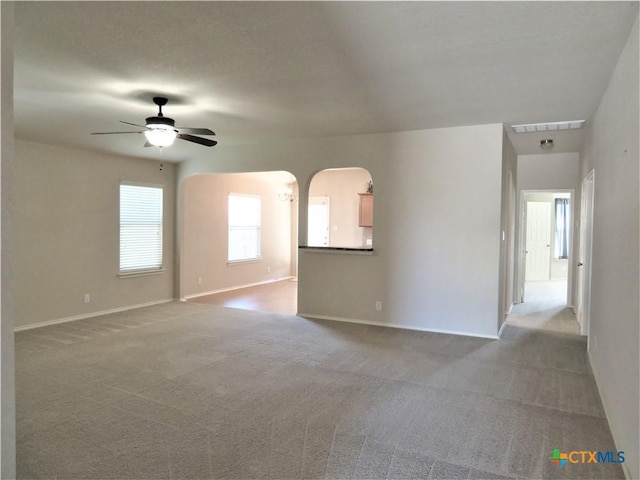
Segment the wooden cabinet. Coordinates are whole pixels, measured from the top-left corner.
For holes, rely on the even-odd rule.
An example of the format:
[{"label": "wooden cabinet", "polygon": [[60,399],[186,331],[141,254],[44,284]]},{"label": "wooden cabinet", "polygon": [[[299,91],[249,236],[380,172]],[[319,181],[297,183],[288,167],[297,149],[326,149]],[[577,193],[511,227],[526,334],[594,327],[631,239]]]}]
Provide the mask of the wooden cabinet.
[{"label": "wooden cabinet", "polygon": [[373,227],[373,194],[367,193],[359,193],[359,226],[362,227]]}]

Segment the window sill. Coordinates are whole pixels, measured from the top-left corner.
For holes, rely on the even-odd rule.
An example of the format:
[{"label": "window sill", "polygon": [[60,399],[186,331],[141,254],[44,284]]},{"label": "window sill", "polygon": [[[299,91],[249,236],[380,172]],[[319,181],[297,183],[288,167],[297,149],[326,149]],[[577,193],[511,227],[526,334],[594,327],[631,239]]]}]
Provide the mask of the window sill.
[{"label": "window sill", "polygon": [[262,260],[261,256],[256,258],[237,260],[229,260],[227,261],[227,265],[234,265],[252,263],[257,263],[261,261]]},{"label": "window sill", "polygon": [[147,276],[163,274],[167,271],[164,269],[154,269],[152,270],[140,270],[128,272],[120,272],[118,275],[119,278],[130,278],[143,276]]}]

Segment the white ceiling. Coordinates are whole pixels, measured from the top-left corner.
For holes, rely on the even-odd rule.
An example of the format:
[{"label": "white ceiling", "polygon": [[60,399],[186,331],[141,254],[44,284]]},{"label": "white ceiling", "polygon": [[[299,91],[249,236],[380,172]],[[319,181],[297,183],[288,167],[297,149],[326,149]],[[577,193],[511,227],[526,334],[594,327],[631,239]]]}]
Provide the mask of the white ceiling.
[{"label": "white ceiling", "polygon": [[[91,132],[129,130],[117,120],[140,123],[157,111],[150,98],[158,93],[171,99],[163,111],[181,126],[212,128],[220,145],[211,149],[181,141],[162,151],[162,159],[178,161],[211,153],[225,145],[298,137],[315,137],[408,130],[491,123],[519,124],[592,118],[638,12],[638,2],[602,2],[16,2],[15,107],[16,136],[27,140],[157,159],[158,148],[143,148],[144,139],[137,135],[90,136]],[[540,138],[555,138],[554,152],[578,151],[583,131],[510,135],[518,153],[539,153]]]}]

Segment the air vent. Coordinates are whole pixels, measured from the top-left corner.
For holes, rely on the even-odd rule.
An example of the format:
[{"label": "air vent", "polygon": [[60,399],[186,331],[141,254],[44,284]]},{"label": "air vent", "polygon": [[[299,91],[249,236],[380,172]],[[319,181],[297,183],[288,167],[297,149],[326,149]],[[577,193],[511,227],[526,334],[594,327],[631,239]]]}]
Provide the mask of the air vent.
[{"label": "air vent", "polygon": [[583,127],[586,121],[584,120],[574,120],[572,121],[553,122],[532,124],[512,125],[511,128],[517,133],[530,133],[552,131],[566,130],[579,129]]}]

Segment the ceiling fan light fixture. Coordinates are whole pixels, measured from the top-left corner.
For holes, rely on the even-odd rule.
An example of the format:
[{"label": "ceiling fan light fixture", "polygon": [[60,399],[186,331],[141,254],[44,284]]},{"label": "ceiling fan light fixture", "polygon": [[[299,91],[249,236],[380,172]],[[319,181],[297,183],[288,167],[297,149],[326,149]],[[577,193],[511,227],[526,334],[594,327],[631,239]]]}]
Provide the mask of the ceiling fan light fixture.
[{"label": "ceiling fan light fixture", "polygon": [[177,131],[169,125],[163,124],[146,124],[147,130],[144,131],[144,135],[149,143],[155,146],[164,147],[172,145],[177,135]]}]

